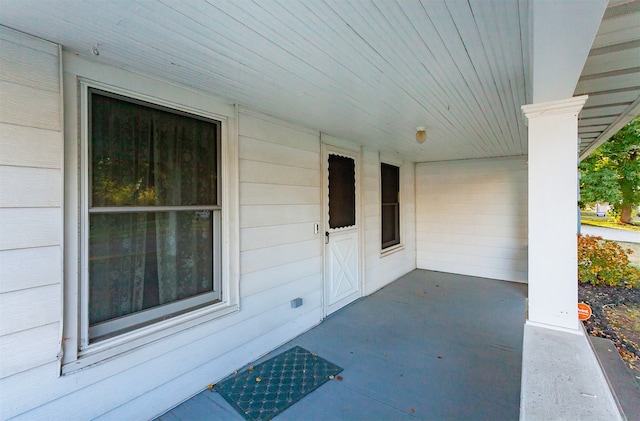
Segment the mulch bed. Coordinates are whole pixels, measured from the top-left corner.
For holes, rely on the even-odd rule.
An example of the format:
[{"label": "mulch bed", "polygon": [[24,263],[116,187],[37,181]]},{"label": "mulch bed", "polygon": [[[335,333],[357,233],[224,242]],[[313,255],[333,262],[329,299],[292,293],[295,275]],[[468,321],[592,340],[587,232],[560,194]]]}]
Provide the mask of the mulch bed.
[{"label": "mulch bed", "polygon": [[607,307],[640,305],[640,289],[636,288],[630,289],[622,287],[618,287],[600,286],[596,287],[590,284],[579,283],[578,293],[579,301],[589,304],[592,310],[592,317],[588,320],[583,322],[587,330],[590,335],[609,339],[613,342],[624,361],[633,369],[640,373],[640,344],[631,340],[615,329],[607,315]]}]

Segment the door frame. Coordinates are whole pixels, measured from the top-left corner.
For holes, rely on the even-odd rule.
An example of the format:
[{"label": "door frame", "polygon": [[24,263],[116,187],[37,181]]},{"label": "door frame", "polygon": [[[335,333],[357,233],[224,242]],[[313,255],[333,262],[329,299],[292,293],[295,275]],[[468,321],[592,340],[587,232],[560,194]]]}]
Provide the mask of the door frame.
[{"label": "door frame", "polygon": [[[325,241],[325,234],[329,228],[328,199],[328,158],[330,153],[355,158],[355,193],[356,209],[357,251],[356,255],[358,272],[357,277],[357,296],[350,303],[364,296],[364,222],[362,180],[362,154],[360,145],[321,133],[321,169],[322,176],[321,185],[322,205],[321,214],[323,275],[322,314],[324,318],[339,309],[333,309],[330,313],[327,300],[329,276],[326,269],[328,256]],[[341,308],[349,303],[345,303]]]}]

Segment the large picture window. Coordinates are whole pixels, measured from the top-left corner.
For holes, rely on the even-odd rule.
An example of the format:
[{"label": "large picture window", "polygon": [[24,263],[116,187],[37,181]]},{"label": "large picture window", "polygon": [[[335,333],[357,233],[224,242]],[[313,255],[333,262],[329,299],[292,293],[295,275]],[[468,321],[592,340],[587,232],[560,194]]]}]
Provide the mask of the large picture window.
[{"label": "large picture window", "polygon": [[400,205],[399,201],[400,181],[400,171],[399,167],[384,163],[381,163],[381,245],[382,250],[400,244]]},{"label": "large picture window", "polygon": [[88,116],[87,227],[83,244],[87,254],[87,278],[84,285],[89,295],[84,312],[88,322],[88,342],[95,342],[217,302],[221,299],[221,238],[220,161],[220,122],[96,89],[90,88],[88,92]]}]

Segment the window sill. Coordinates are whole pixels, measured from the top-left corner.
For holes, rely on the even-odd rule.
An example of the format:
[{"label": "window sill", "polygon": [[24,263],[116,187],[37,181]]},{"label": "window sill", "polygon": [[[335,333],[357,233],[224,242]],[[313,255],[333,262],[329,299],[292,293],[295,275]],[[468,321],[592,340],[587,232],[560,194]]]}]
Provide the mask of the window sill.
[{"label": "window sill", "polygon": [[395,253],[401,251],[405,248],[403,244],[397,244],[399,245],[392,246],[385,249],[381,251],[380,256],[382,258]]},{"label": "window sill", "polygon": [[236,304],[221,303],[198,310],[164,321],[90,345],[87,349],[79,352],[77,360],[64,363],[61,371],[62,375],[72,374],[89,367],[97,365],[140,347],[150,344],[210,321],[215,320],[238,311],[240,307]]}]

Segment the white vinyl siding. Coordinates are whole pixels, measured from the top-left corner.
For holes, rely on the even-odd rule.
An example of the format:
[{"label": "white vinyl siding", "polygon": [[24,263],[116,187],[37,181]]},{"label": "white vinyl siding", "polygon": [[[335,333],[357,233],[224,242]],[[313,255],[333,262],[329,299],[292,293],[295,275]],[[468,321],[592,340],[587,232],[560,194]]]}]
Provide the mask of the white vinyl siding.
[{"label": "white vinyl siding", "polygon": [[[11,175],[11,183],[26,183],[23,193],[0,177],[0,222],[3,228],[0,237],[0,291],[2,302],[0,349],[1,370],[0,387],[0,420],[18,416],[31,419],[91,419],[101,417],[113,419],[150,419],[320,322],[322,315],[324,232],[314,233],[315,224],[322,224],[321,165],[320,133],[247,110],[239,111],[215,97],[95,62],[66,52],[62,54],[64,68],[66,144],[61,137],[61,122],[49,129],[40,122],[56,120],[49,115],[37,119],[36,128],[0,121],[0,169]],[[168,98],[188,108],[213,112],[226,117],[231,141],[223,171],[232,176],[225,203],[235,203],[227,213],[233,227],[223,240],[228,248],[229,275],[235,282],[239,310],[205,322],[194,318],[169,335],[161,331],[148,335],[153,341],[132,342],[115,346],[109,359],[77,354],[77,313],[73,304],[78,301],[78,148],[78,76],[161,99]],[[413,163],[400,162],[402,184],[402,248],[382,257],[380,251],[379,153],[365,150],[361,161],[362,183],[363,248],[366,294],[381,288],[415,267]],[[58,46],[33,44],[33,38],[19,34],[16,39],[30,45],[15,56],[3,57],[3,62],[26,56],[40,63],[42,54],[57,54]],[[64,247],[65,291],[62,300],[62,202],[67,216]],[[61,368],[58,359],[62,339],[61,314],[67,324],[64,331],[65,365]],[[289,301],[300,296],[304,305],[293,310]],[[43,109],[60,117],[60,106]],[[65,189],[61,188],[64,149]]]},{"label": "white vinyl siding", "polygon": [[368,295],[387,285],[415,268],[415,204],[414,163],[397,159],[386,159],[382,161],[400,167],[400,231],[401,247],[396,246],[392,247],[388,254],[381,254],[381,230],[380,153],[364,148],[362,156],[363,187],[364,195],[364,236],[365,294]]},{"label": "white vinyl siding", "polygon": [[255,295],[266,295],[272,290],[280,288],[283,294],[278,296],[277,302],[286,306],[294,298],[301,297],[305,301],[300,310],[315,314],[318,322],[321,318],[322,276],[322,235],[314,233],[314,224],[320,223],[320,148],[319,133],[287,124],[262,115],[243,111],[240,115],[239,137],[240,203],[241,227],[240,231],[241,293],[243,298]]},{"label": "white vinyl siding", "polygon": [[[4,403],[9,379],[22,377],[24,372],[41,367],[56,366],[61,335],[60,320],[62,297],[61,293],[62,187],[63,136],[62,131],[60,69],[60,51],[58,46],[11,30],[0,25],[0,145],[0,394]],[[0,418],[5,419],[8,414],[2,408]]]},{"label": "white vinyl siding", "polygon": [[527,170],[525,157],[517,157],[416,164],[417,221],[417,268],[527,283]]}]

